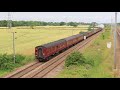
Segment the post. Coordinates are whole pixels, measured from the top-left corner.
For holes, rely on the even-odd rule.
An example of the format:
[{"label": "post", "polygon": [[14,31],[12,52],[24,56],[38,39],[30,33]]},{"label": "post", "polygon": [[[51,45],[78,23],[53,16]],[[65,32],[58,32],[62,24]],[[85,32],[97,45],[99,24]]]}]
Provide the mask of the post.
[{"label": "post", "polygon": [[114,69],[116,69],[116,36],[117,24],[117,12],[115,12],[115,24],[114,37]]},{"label": "post", "polygon": [[11,16],[9,11],[8,14],[8,24],[7,22],[8,29],[11,29]]},{"label": "post", "polygon": [[15,62],[15,33],[17,32],[12,32],[13,34],[13,52],[14,64]]},{"label": "post", "polygon": [[112,25],[112,16],[111,19],[111,36],[112,34],[112,28],[113,30]]},{"label": "post", "polygon": [[73,34],[73,28],[72,30],[72,36]]}]

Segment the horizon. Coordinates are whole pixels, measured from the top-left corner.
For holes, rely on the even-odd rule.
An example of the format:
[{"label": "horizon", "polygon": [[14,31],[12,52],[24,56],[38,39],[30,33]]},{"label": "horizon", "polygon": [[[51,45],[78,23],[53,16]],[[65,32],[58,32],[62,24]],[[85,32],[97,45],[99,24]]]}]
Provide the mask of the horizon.
[{"label": "horizon", "polygon": [[[113,20],[112,20],[114,24],[114,13],[115,12],[10,12],[11,16],[11,20],[14,21],[36,21],[51,22],[80,22],[89,23],[93,22],[100,23],[111,23],[111,17]],[[0,20],[8,20],[8,12],[0,12]],[[118,22],[120,22],[119,13],[118,14]]]}]

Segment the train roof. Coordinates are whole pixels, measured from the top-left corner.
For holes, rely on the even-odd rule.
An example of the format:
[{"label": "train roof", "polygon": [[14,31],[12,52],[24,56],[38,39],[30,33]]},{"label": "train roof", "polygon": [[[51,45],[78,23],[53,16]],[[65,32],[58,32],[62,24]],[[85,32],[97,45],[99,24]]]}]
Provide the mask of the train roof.
[{"label": "train roof", "polygon": [[76,37],[82,36],[84,34],[75,34],[77,35],[73,35]]},{"label": "train roof", "polygon": [[86,32],[82,32],[83,35],[87,35],[90,31]]},{"label": "train roof", "polygon": [[84,34],[77,34],[63,39],[62,39],[52,42],[45,44],[44,44],[40,46],[35,46],[38,47],[46,47],[46,48],[54,46],[59,44],[70,40],[83,35]]},{"label": "train roof", "polygon": [[76,38],[76,36],[74,35],[66,38],[63,38],[67,41],[71,40],[72,39]]},{"label": "train roof", "polygon": [[62,39],[52,42],[42,45],[42,46],[47,48],[50,47],[57,45],[66,41],[63,39]]}]

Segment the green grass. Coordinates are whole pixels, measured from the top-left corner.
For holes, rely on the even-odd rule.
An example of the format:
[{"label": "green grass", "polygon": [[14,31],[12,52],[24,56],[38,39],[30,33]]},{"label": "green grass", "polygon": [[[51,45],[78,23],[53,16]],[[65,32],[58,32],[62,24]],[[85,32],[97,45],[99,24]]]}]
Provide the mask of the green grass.
[{"label": "green grass", "polygon": [[16,56],[16,60],[14,64],[13,55],[2,54],[4,55],[0,55],[0,77],[1,77],[16,69],[17,68],[26,64],[33,61],[34,60],[34,56],[30,56],[20,55],[17,54]]},{"label": "green grass", "polygon": [[110,52],[113,52],[113,47],[110,49],[107,48],[107,42],[112,41],[112,38],[110,34],[110,30],[109,32],[108,30],[103,33],[104,34],[104,38],[103,40],[103,35],[101,34],[89,47],[85,49],[83,53],[82,53],[86,60],[88,60],[85,62],[91,62],[84,65],[72,65],[69,67],[65,67],[65,69],[64,70],[60,72],[60,74],[55,77],[64,78],[113,78],[114,76],[112,69],[113,63],[113,53]]},{"label": "green grass", "polygon": [[0,70],[0,77],[1,77],[11,72],[11,70]]},{"label": "green grass", "polygon": [[[21,54],[29,55],[33,55],[34,54],[34,50],[35,46],[36,46],[50,42],[61,39],[62,38],[64,38],[72,35],[72,31],[74,36],[74,34],[78,34],[81,31],[86,31],[88,30],[81,28],[79,25],[79,27],[63,26],[43,26],[39,27],[37,25],[35,29],[31,29],[28,27],[24,27],[28,29],[24,29],[23,27],[15,27],[10,30],[4,29],[0,29],[0,53],[6,53],[11,54],[12,52],[12,33],[10,32],[14,31],[18,32],[15,35],[15,37],[18,39],[15,39],[16,53]],[[83,25],[82,27],[84,27]]]}]

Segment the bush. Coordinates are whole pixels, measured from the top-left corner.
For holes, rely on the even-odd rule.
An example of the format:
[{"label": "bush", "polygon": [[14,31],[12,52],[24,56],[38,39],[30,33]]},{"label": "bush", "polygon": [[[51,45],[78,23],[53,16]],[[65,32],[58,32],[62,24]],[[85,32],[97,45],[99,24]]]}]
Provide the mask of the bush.
[{"label": "bush", "polygon": [[84,56],[82,56],[84,55],[79,52],[74,52],[72,53],[67,57],[65,62],[65,66],[68,67],[72,65],[82,65],[86,67],[86,66],[88,67],[86,68],[95,66],[99,65],[101,57],[99,53],[93,54],[95,55],[89,56],[92,54],[88,53]]},{"label": "bush", "polygon": [[17,66],[19,66],[25,58],[26,57],[18,54],[16,56],[16,63],[14,65],[13,56],[14,55],[10,55],[5,54],[1,55],[0,56],[0,69],[3,69],[1,70],[5,69],[9,70],[7,69],[11,70]]},{"label": "bush", "polygon": [[8,69],[9,67],[12,68],[11,63],[12,63],[12,59],[11,55],[3,54],[4,55],[0,55],[0,69]]},{"label": "bush", "polygon": [[22,55],[17,54],[16,57],[16,63],[21,63],[26,57]]},{"label": "bush", "polygon": [[83,55],[79,52],[74,52],[70,54],[67,58],[65,62],[65,66],[69,67],[71,65],[80,65],[85,63],[85,59]]}]

